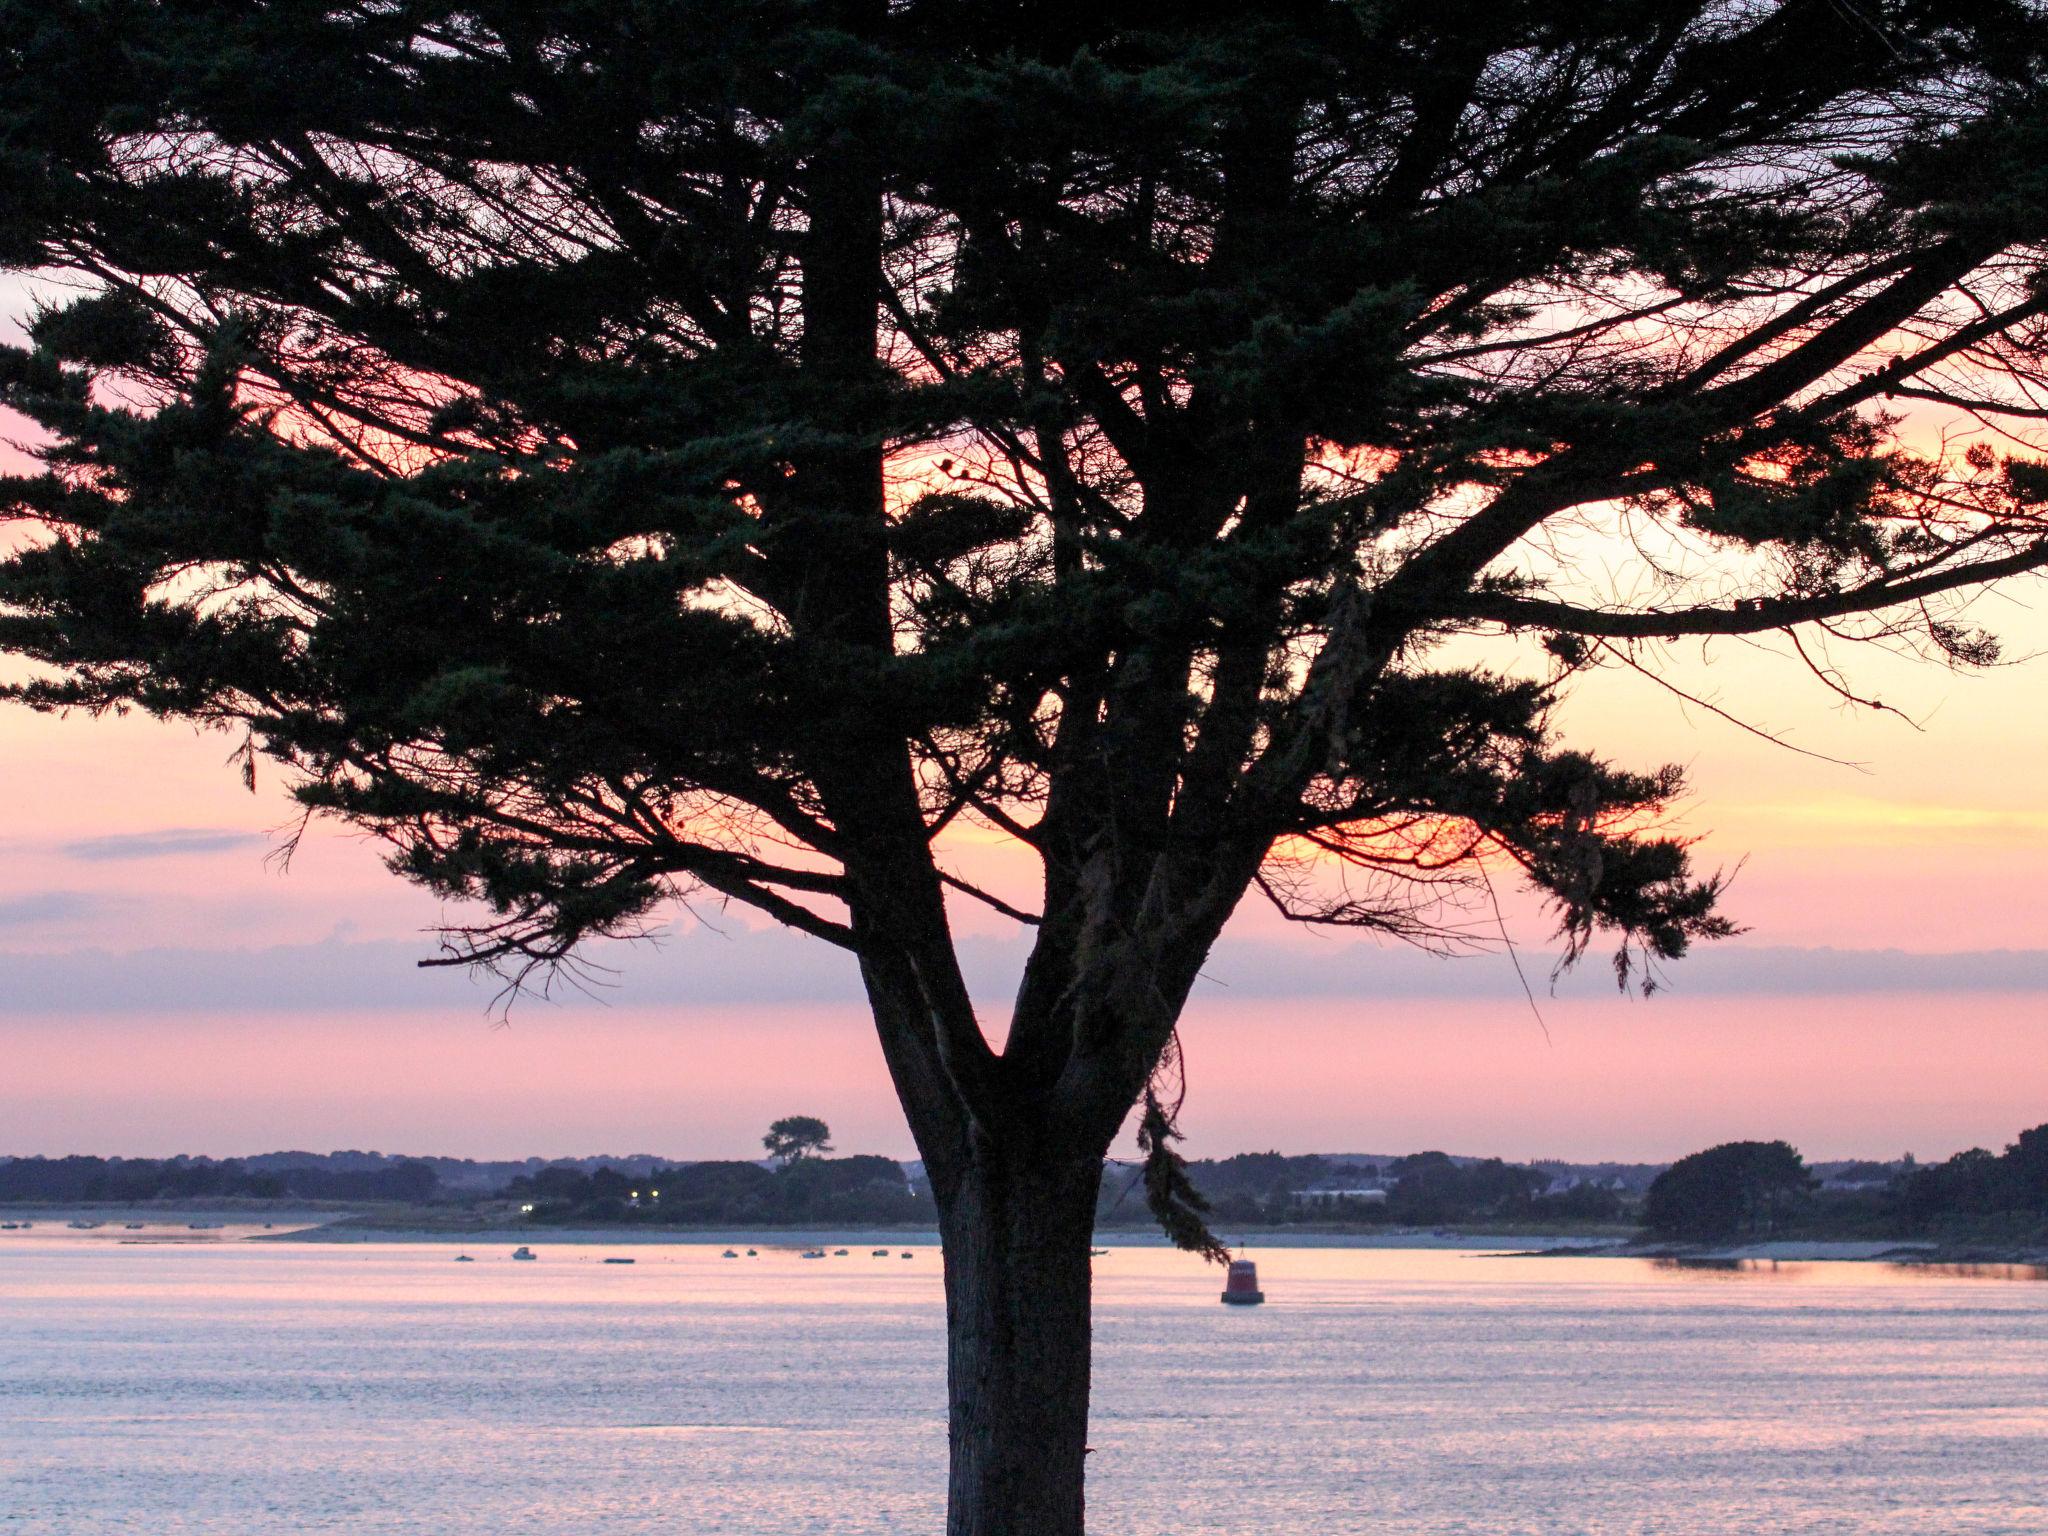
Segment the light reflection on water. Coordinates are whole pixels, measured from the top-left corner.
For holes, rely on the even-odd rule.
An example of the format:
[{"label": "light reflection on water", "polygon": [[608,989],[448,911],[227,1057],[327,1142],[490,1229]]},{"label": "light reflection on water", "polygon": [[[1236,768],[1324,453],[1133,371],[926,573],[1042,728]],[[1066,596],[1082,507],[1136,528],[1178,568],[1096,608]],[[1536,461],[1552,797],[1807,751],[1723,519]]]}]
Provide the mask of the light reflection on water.
[{"label": "light reflection on water", "polygon": [[[1754,1279],[1843,1283],[1839,1272],[1846,1267],[1838,1263],[1760,1258],[1666,1256],[1645,1260],[1655,1269],[1702,1276],[1728,1275]],[[1962,1263],[1902,1262],[1883,1261],[1866,1266],[1876,1272],[1867,1278],[1874,1284],[1889,1278],[1910,1285],[1933,1279],[2048,1282],[2048,1265],[1982,1262]]]},{"label": "light reflection on water", "polygon": [[[221,1241],[141,1245],[39,1227],[0,1235],[0,1534],[148,1532],[163,1536],[533,1532],[631,1536],[868,1536],[938,1529],[944,1446],[939,1256],[801,1260],[793,1249],[724,1261],[717,1248],[636,1244],[630,1267],[536,1237],[539,1263],[514,1263],[499,1244],[458,1266],[450,1245],[319,1246]],[[1217,1273],[1167,1249],[1118,1247],[1099,1260],[1090,1527],[1102,1536],[1683,1536],[1760,1531],[1876,1536],[2048,1531],[2048,1287],[1971,1281],[2048,1278],[2039,1268],[1752,1262],[1728,1270],[1664,1261],[1509,1257],[1415,1250],[1273,1249],[1258,1252],[1265,1308],[1222,1308]]]}]

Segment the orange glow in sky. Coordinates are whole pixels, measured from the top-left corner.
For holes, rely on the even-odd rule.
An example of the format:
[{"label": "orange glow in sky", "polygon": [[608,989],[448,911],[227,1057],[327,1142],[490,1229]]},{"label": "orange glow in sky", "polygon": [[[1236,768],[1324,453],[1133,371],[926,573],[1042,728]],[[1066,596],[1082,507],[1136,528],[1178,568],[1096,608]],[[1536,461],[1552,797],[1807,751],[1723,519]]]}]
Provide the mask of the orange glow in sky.
[{"label": "orange glow in sky", "polygon": [[[1266,967],[1255,996],[1205,988],[1187,1021],[1190,1151],[1407,1151],[1426,1146],[1512,1156],[1660,1158],[1736,1136],[1786,1136],[1813,1155],[1944,1155],[2048,1118],[2048,815],[2039,765],[2048,759],[2048,657],[1965,677],[1866,648],[1835,653],[1857,686],[1919,723],[1847,708],[1782,651],[1725,639],[1672,653],[1668,681],[1815,756],[1768,743],[1640,676],[1612,671],[1590,678],[1560,719],[1568,739],[1628,764],[1686,763],[1695,793],[1680,818],[1706,866],[1744,862],[1729,907],[1753,931],[1730,947],[1813,950],[1817,974],[1844,974],[1822,951],[1900,950],[1929,958],[1926,985],[1907,964],[1880,990],[1853,986],[1689,991],[1686,966],[1673,967],[1667,996],[1626,1002],[1585,986],[1544,996],[1546,924],[1525,902],[1507,907],[1544,1014],[1541,1026],[1503,959],[1444,996],[1378,995],[1373,946],[1304,935],[1250,904],[1227,939]],[[601,1151],[744,1157],[774,1114],[823,1113],[844,1150],[913,1154],[852,992],[820,1000],[691,998],[690,966],[728,941],[683,921],[662,954],[625,953],[623,966],[668,966],[685,979],[662,1004],[532,1006],[493,1028],[487,994],[419,976],[403,957],[431,952],[436,904],[384,872],[375,846],[335,829],[314,832],[286,874],[266,857],[292,812],[274,775],[248,795],[226,762],[231,741],[145,720],[57,720],[0,711],[0,1154],[250,1152],[288,1145],[501,1156]],[[380,955],[373,993],[221,1004],[146,984],[152,970],[234,977],[260,951],[274,968],[338,943]],[[2047,584],[1979,598],[1975,614],[2021,659],[2048,651]],[[947,844],[950,866],[976,883],[1029,899],[1031,862],[997,837],[964,833]],[[1978,989],[1933,963],[1942,955],[2011,950],[2035,983]],[[1355,981],[1288,996],[1294,953]],[[963,931],[998,936],[1006,922],[968,907]],[[86,997],[83,981],[117,973],[146,979]],[[76,1003],[62,996],[62,976],[82,978]],[[999,1029],[1002,997],[980,998]]]}]

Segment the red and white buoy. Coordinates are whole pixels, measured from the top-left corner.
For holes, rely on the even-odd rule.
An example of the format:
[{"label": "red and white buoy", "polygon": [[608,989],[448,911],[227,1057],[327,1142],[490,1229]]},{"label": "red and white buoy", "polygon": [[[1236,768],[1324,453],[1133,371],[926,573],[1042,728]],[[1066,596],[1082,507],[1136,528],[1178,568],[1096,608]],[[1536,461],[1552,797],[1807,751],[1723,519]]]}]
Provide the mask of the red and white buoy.
[{"label": "red and white buoy", "polygon": [[1263,1293],[1259,1288],[1255,1262],[1247,1259],[1237,1259],[1229,1261],[1225,1288],[1221,1295],[1222,1303],[1234,1305],[1257,1305],[1264,1301]]}]

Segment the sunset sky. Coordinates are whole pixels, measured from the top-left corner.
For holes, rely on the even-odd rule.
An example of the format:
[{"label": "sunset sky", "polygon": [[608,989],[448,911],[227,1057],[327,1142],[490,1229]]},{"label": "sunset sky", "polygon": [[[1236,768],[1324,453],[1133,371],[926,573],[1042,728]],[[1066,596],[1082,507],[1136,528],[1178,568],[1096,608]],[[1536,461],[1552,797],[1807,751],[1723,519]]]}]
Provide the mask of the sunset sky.
[{"label": "sunset sky", "polygon": [[[2048,804],[2038,792],[2048,741],[2048,653],[2047,585],[1981,598],[1975,616],[2005,637],[2016,664],[1967,678],[1869,650],[1837,655],[1857,687],[1919,721],[1849,710],[1779,651],[1728,640],[1673,655],[1668,681],[1836,763],[1770,744],[1637,676],[1599,676],[1561,721],[1574,741],[1630,764],[1686,763],[1695,792],[1683,819],[1706,866],[1742,864],[1729,907],[1750,933],[1670,972],[1664,996],[1621,999],[1599,961],[1550,990],[1548,924],[1528,903],[1505,903],[1537,1006],[1501,954],[1447,963],[1342,937],[1308,935],[1248,906],[1218,952],[1187,1020],[1190,1153],[1447,1150],[1518,1157],[1664,1159],[1721,1139],[1786,1136],[1812,1156],[1941,1156],[2048,1119]],[[643,1151],[679,1157],[749,1156],[769,1118],[794,1111],[825,1116],[841,1150],[913,1155],[844,957],[735,912],[676,913],[664,942],[601,956],[619,972],[597,1001],[523,1002],[498,1023],[488,986],[412,964],[433,950],[436,903],[383,871],[376,848],[336,829],[315,830],[285,872],[271,856],[292,813],[274,773],[249,795],[226,762],[232,741],[146,720],[56,720],[0,708],[0,1153],[240,1154],[289,1146],[498,1156]],[[977,998],[998,1030],[1017,955],[1015,932],[978,912],[961,914]],[[1009,889],[1029,874],[1016,850],[985,839],[955,848],[956,868]]]}]

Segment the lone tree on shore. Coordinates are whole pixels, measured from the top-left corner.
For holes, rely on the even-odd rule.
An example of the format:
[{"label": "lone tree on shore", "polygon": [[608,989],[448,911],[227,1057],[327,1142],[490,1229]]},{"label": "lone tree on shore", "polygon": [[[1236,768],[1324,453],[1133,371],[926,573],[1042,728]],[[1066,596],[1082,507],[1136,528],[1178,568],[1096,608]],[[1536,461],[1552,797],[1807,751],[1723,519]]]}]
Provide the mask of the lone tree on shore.
[{"label": "lone tree on shore", "polygon": [[1647,1192],[1643,1214],[1644,1227],[1658,1236],[1698,1240],[1774,1236],[1809,1200],[1818,1183],[1795,1148],[1782,1141],[1727,1143],[1682,1158],[1658,1175]]},{"label": "lone tree on shore", "polygon": [[[1443,942],[1444,906],[1511,872],[1554,900],[1569,960],[1607,933],[1623,978],[1730,929],[1680,841],[1657,831],[1680,774],[1621,768],[1553,738],[1551,706],[1589,668],[1652,665],[1659,644],[1690,636],[1776,636],[1847,693],[1815,639],[1874,639],[1971,666],[1996,654],[1960,608],[1970,590],[2048,566],[2048,472],[2026,445],[2048,408],[2043,16],[2033,0],[1649,0],[1628,4],[980,5],[923,0],[591,5],[0,0],[0,265],[75,282],[0,361],[3,400],[49,433],[41,472],[0,488],[16,551],[0,573],[0,645],[41,665],[15,696],[41,709],[139,707],[236,731],[247,773],[274,758],[303,804],[388,837],[399,873],[484,912],[440,957],[532,978],[699,890],[851,951],[939,1209],[947,1260],[953,1536],[1080,1536],[1089,1367],[1089,1233],[1103,1154],[1137,1105],[1154,1207],[1182,1242],[1208,1242],[1173,1152],[1175,1023],[1205,955],[1248,893],[1299,920]],[[984,902],[1035,933],[1000,1046],[978,1024],[950,933],[948,902]],[[1043,864],[1036,899],[981,889],[946,856],[952,828],[1004,833]],[[1953,453],[1904,418],[1916,410],[1987,428]]]},{"label": "lone tree on shore", "polygon": [[792,1116],[775,1120],[763,1138],[763,1145],[770,1155],[782,1161],[785,1165],[832,1151],[829,1126],[823,1120],[809,1116]]}]

